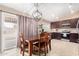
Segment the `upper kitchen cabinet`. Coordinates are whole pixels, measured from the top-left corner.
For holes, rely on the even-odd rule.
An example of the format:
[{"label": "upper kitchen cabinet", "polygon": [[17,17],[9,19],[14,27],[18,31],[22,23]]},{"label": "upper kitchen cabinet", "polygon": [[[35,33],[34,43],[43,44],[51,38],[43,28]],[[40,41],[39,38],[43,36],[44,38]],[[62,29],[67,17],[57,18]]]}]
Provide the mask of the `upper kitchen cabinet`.
[{"label": "upper kitchen cabinet", "polygon": [[70,20],[71,28],[76,28],[78,20],[78,18],[74,19],[72,19]]},{"label": "upper kitchen cabinet", "polygon": [[51,24],[51,28],[70,28],[71,26],[70,20],[64,20],[62,21],[52,22]]},{"label": "upper kitchen cabinet", "polygon": [[61,28],[70,28],[71,27],[70,22],[70,20],[64,20],[62,21],[61,22]]},{"label": "upper kitchen cabinet", "polygon": [[76,19],[71,19],[65,20],[54,22],[51,23],[51,29],[56,28],[64,28],[62,29],[69,28],[76,28],[77,24],[79,18],[74,18]]},{"label": "upper kitchen cabinet", "polygon": [[61,28],[61,24],[58,20],[58,22],[52,22],[51,25],[51,29],[56,28]]}]

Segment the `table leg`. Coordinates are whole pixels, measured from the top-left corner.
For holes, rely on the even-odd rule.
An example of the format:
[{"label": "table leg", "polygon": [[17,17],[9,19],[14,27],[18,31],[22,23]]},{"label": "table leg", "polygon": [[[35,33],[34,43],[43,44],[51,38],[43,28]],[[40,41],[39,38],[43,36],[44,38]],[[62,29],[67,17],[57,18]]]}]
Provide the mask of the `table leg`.
[{"label": "table leg", "polygon": [[49,48],[51,51],[51,40],[49,40]]},{"label": "table leg", "polygon": [[31,40],[28,45],[28,48],[29,56],[32,56],[32,46],[33,48]]}]

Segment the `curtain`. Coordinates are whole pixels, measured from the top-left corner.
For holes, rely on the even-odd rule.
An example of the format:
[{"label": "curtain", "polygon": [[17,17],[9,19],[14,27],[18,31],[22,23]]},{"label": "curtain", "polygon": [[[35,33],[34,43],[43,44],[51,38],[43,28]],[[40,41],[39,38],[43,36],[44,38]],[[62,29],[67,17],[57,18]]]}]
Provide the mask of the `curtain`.
[{"label": "curtain", "polygon": [[[37,34],[37,23],[34,19],[23,16],[19,16],[19,34],[18,34],[19,36],[21,32],[22,34],[23,32],[25,40],[28,40],[30,37],[38,35]],[[19,40],[18,38],[18,42],[19,44]]]}]

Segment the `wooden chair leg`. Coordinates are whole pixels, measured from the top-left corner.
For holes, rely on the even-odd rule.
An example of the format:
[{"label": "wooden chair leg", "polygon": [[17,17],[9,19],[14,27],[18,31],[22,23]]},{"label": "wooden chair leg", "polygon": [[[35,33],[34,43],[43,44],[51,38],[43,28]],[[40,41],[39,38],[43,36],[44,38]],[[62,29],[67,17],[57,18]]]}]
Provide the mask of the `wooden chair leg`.
[{"label": "wooden chair leg", "polygon": [[48,52],[48,46],[47,48],[47,54]]},{"label": "wooden chair leg", "polygon": [[24,53],[23,51],[23,55],[24,57]]},{"label": "wooden chair leg", "polygon": [[51,40],[49,40],[49,48],[51,51]]},{"label": "wooden chair leg", "polygon": [[44,52],[46,57],[46,51],[47,51],[45,46],[44,48]]},{"label": "wooden chair leg", "polygon": [[40,56],[40,51],[38,51],[38,55]]},{"label": "wooden chair leg", "polygon": [[21,52],[22,56],[24,56],[24,51]]},{"label": "wooden chair leg", "polygon": [[23,48],[23,57],[24,55],[25,50]]},{"label": "wooden chair leg", "polygon": [[38,51],[39,57],[40,55],[40,49],[39,47]]},{"label": "wooden chair leg", "polygon": [[46,54],[46,49],[45,52],[45,57],[47,53]]}]

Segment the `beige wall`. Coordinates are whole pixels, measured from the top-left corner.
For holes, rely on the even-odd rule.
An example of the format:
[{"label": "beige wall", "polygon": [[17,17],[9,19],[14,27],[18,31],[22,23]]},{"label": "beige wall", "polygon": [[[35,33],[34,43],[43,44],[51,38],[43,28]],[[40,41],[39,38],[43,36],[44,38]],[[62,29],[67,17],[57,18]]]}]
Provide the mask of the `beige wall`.
[{"label": "beige wall", "polygon": [[0,10],[7,12],[14,13],[12,14],[20,15],[29,16],[29,14],[24,13],[20,11],[14,10],[16,9],[11,8],[1,5],[0,6]]},{"label": "beige wall", "polygon": [[50,32],[51,28],[50,30],[50,22],[49,22],[42,20],[40,22],[39,20],[39,25],[42,24],[43,24],[43,28],[45,31]]},{"label": "beige wall", "polygon": [[59,28],[61,29],[56,28],[58,29],[51,29],[51,32],[61,32],[65,30],[70,31],[70,33],[78,33],[78,30],[75,28],[63,29]]}]

